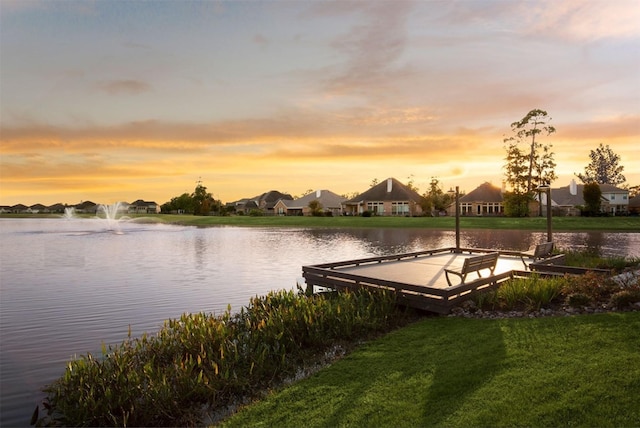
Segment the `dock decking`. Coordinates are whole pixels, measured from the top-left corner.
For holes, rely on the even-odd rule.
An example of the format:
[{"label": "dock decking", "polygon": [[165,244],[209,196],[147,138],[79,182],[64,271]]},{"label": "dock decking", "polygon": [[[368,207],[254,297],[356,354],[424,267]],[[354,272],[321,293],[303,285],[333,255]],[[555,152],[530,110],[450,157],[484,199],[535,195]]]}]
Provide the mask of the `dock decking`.
[{"label": "dock decking", "polygon": [[493,275],[489,276],[489,270],[479,272],[483,276],[476,279],[477,273],[471,273],[464,284],[449,286],[445,277],[444,269],[459,269],[466,258],[483,253],[494,252],[496,250],[443,248],[439,249],[394,255],[306,266],[302,268],[305,281],[311,292],[315,286],[333,289],[353,289],[361,287],[396,290],[399,303],[425,310],[446,314],[454,306],[467,299],[475,292],[488,290],[497,287],[500,283],[517,275],[529,275],[531,272],[526,271],[519,252],[501,251]]}]

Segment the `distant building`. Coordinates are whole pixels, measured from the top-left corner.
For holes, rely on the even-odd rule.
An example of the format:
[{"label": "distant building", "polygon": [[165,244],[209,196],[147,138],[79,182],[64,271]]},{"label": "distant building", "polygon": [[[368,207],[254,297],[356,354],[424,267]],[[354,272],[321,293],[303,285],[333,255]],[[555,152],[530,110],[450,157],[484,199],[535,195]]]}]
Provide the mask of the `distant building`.
[{"label": "distant building", "polygon": [[[469,193],[464,195],[459,198],[460,208],[460,215],[465,216],[500,216],[504,215],[504,208],[503,189],[495,186],[487,181]],[[455,201],[447,209],[447,215],[455,215]]]},{"label": "distant building", "polygon": [[85,201],[74,206],[75,212],[79,214],[96,214],[97,212],[98,205],[95,203],[91,201]]},{"label": "distant building", "polygon": [[28,213],[28,209],[30,208],[22,204],[17,204],[12,206],[11,207],[11,213],[17,214],[21,214]]},{"label": "distant building", "polygon": [[[571,180],[571,183],[567,186],[551,189],[551,199],[552,207],[561,210],[564,215],[571,216],[577,216],[581,215],[581,208],[585,206],[583,194],[584,190],[584,184],[577,184],[575,180]],[[624,214],[629,213],[629,197],[628,190],[619,188],[615,186],[607,184],[599,184],[602,193],[601,200],[601,212],[613,215]],[[546,207],[546,198],[544,195],[541,199],[542,207]]]},{"label": "distant building", "polygon": [[159,205],[155,202],[139,200],[136,201],[128,205],[127,212],[130,214],[155,214],[160,213],[161,209]]},{"label": "distant building", "polygon": [[292,200],[282,199],[278,200],[274,206],[274,212],[278,215],[311,215],[312,213],[309,204],[314,201],[318,201],[322,213],[329,213],[334,216],[338,216],[342,214],[342,203],[347,199],[328,190],[317,190],[300,198]]},{"label": "distant building", "polygon": [[277,202],[281,200],[293,200],[292,196],[275,190],[272,190],[255,197],[242,199],[227,205],[229,207],[235,210],[236,213],[243,214],[249,214],[253,211],[259,211],[266,215],[272,215],[276,214],[274,209]]},{"label": "distant building", "polygon": [[348,215],[360,215],[367,211],[374,215],[385,216],[411,216],[422,215],[422,208],[421,203],[424,198],[415,191],[394,178],[389,178],[384,181],[351,199],[342,203],[344,213]]},{"label": "distant building", "polygon": [[34,204],[27,209],[28,212],[33,214],[44,213],[47,208],[47,207],[42,204]]}]

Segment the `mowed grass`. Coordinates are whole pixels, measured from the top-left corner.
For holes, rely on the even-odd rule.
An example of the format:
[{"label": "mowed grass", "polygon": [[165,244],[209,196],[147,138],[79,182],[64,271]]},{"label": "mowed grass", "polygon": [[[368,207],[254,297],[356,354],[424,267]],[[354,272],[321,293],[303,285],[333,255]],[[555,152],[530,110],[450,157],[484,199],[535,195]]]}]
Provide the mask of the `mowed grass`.
[{"label": "mowed grass", "polygon": [[629,312],[560,317],[489,320],[442,317],[425,319],[362,346],[348,356],[308,378],[269,395],[263,400],[247,407],[223,423],[224,427],[266,426],[291,427],[416,427],[523,426],[530,427],[585,426],[614,427],[640,425],[640,313]]},{"label": "mowed grass", "polygon": [[[181,215],[159,215],[151,216],[154,220],[170,223],[200,226],[285,227],[307,227],[340,228],[349,227],[360,228],[364,227],[375,228],[421,228],[455,230],[455,217],[369,217],[351,216],[329,217],[293,216],[203,216]],[[640,217],[552,217],[553,231],[586,231],[591,230],[602,231],[606,230],[619,231],[640,232]],[[461,217],[460,222],[461,229],[495,229],[545,231],[547,226],[546,218],[541,217],[519,218],[497,217]]]},{"label": "mowed grass", "polygon": [[[331,228],[419,228],[455,230],[455,218],[451,216],[435,217],[402,217],[380,216],[367,217],[355,216],[319,217],[305,216],[249,216],[245,215],[219,216],[204,216],[161,214],[152,215],[131,215],[134,221],[143,222],[157,222],[204,227],[226,226],[249,227],[308,227]],[[640,232],[640,216],[619,217],[552,217],[552,226],[554,231],[615,231]],[[460,228],[465,229],[492,229],[546,231],[547,225],[546,218],[541,217],[512,218],[508,217],[460,217]],[[60,218],[60,215],[2,214],[0,218]],[[92,215],[80,215],[84,218],[96,217]]]}]

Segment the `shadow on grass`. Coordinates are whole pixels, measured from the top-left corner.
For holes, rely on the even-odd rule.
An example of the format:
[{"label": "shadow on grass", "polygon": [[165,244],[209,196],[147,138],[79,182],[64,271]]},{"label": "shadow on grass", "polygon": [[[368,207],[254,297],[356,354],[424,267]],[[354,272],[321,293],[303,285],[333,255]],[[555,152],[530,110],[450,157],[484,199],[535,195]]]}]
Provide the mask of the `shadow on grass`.
[{"label": "shadow on grass", "polygon": [[640,355],[639,344],[640,313],[598,314],[585,316],[511,320],[479,320],[444,318],[427,319],[394,332],[362,346],[339,362],[250,406],[222,425],[231,426],[345,427],[510,426],[639,426]]},{"label": "shadow on grass", "polygon": [[[430,348],[446,349],[446,355],[437,354],[432,357],[424,356],[434,368],[432,381],[423,399],[423,412],[421,420],[415,421],[421,426],[446,425],[448,417],[456,413],[468,398],[502,371],[506,357],[506,350],[500,325],[495,322],[482,322],[460,319],[449,322],[437,323],[427,340],[430,344]],[[474,330],[468,328],[469,323],[473,323]]]},{"label": "shadow on grass", "polygon": [[506,353],[499,324],[494,322],[482,322],[462,319],[427,319],[363,346],[336,364],[257,403],[223,424],[230,426],[372,426],[381,427],[446,425],[449,417],[458,411],[466,399],[501,371]]}]

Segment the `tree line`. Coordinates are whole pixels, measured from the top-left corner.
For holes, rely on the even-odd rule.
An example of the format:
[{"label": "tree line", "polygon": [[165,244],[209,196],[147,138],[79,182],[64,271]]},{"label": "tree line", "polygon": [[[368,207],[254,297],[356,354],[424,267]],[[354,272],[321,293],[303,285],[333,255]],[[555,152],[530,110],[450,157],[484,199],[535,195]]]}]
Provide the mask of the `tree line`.
[{"label": "tree line", "polygon": [[[512,135],[503,139],[505,151],[504,177],[509,189],[504,195],[504,212],[506,216],[517,217],[528,216],[530,204],[545,186],[549,186],[557,177],[555,171],[556,165],[553,145],[545,142],[545,138],[555,133],[556,129],[550,123],[552,119],[545,110],[532,109],[523,118],[510,124]],[[589,214],[597,214],[600,210],[601,192],[599,184],[622,185],[627,180],[623,174],[624,168],[620,163],[620,157],[607,145],[600,144],[596,149],[589,152],[590,161],[583,172],[574,175],[584,183],[583,197],[585,201],[584,213]],[[220,200],[216,200],[199,179],[192,194],[186,193],[175,197],[161,206],[162,212],[201,215],[215,214],[222,215],[228,214],[228,210]],[[424,213],[435,215],[447,208],[454,200],[453,192],[444,192],[438,177],[432,177],[427,191],[422,194],[421,206]],[[312,201],[310,206],[312,213],[322,213],[322,207],[318,201]],[[412,174],[408,178],[407,187],[419,193],[419,189],[414,184],[414,178]],[[631,197],[640,193],[640,185],[628,187]],[[348,199],[355,197],[357,193],[342,195]],[[375,177],[371,183],[371,188],[380,182]],[[314,191],[309,188],[302,196]]]},{"label": "tree line", "polygon": [[[550,124],[551,118],[545,110],[533,109],[522,119],[511,124],[512,135],[503,139],[506,152],[504,169],[505,181],[511,188],[504,196],[505,215],[519,217],[529,215],[529,203],[535,199],[535,194],[540,193],[541,188],[548,187],[556,179],[554,153],[551,145],[540,140],[556,132],[555,127]],[[622,184],[627,180],[623,174],[624,167],[620,163],[620,157],[607,145],[600,143],[599,147],[589,153],[590,162],[583,173],[573,174],[584,183],[583,197],[585,201],[584,213],[592,215],[600,212],[601,190],[599,185],[608,184],[617,186]],[[637,194],[639,185],[629,188],[631,195]]]}]

